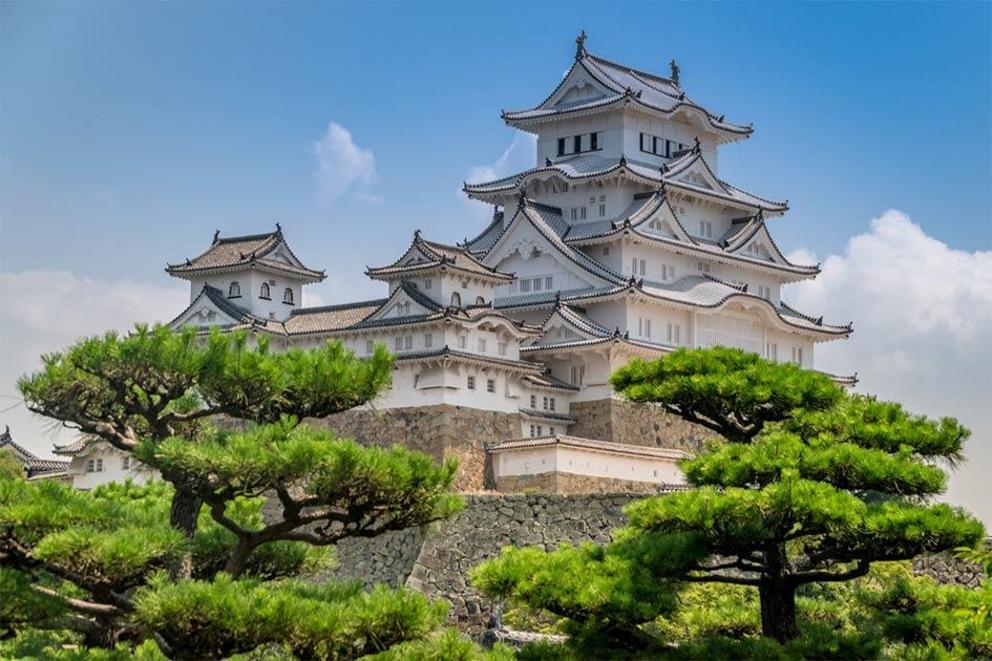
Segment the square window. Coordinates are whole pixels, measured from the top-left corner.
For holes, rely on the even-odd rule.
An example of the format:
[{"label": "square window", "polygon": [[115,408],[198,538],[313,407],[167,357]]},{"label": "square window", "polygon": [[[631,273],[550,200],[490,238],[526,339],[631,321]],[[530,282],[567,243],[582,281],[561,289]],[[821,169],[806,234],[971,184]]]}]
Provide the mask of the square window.
[{"label": "square window", "polygon": [[470,390],[475,390],[475,377],[470,375],[468,376],[467,377],[467,388]]}]

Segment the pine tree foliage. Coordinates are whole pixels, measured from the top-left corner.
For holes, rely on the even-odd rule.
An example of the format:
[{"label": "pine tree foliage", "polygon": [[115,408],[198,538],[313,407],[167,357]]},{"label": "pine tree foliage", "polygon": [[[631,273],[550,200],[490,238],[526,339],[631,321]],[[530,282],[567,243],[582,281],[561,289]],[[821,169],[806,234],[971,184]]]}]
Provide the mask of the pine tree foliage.
[{"label": "pine tree foliage", "polygon": [[270,352],[264,340],[254,344],[245,334],[213,332],[206,338],[191,330],[175,333],[165,327],[139,327],[133,334],[92,337],[44,358],[43,370],[19,382],[29,408],[126,452],[161,474],[164,483],[109,485],[84,493],[54,482],[29,482],[14,474],[0,478],[0,616],[0,639],[30,637],[36,630],[71,636],[89,650],[136,650],[143,640],[181,658],[213,658],[267,648],[306,658],[352,658],[388,650],[392,645],[434,639],[443,628],[444,609],[413,593],[381,588],[367,594],[356,586],[312,585],[299,579],[328,565],[332,544],[349,537],[369,537],[442,519],[460,510],[462,500],[449,493],[456,467],[453,462],[438,465],[424,455],[401,448],[367,448],[299,423],[305,418],[320,418],[373,400],[390,381],[392,359],[380,345],[371,357],[357,358],[335,341],[309,351]]},{"label": "pine tree foliage", "polygon": [[[981,524],[959,509],[927,500],[943,491],[946,478],[939,464],[959,461],[968,431],[951,418],[936,420],[910,414],[898,405],[844,392],[823,375],[788,364],[771,363],[741,351],[721,348],[702,350],[683,349],[651,363],[634,361],[613,375],[612,384],[623,395],[635,401],[656,402],[677,415],[722,434],[704,453],[681,464],[692,490],[635,501],[625,510],[630,524],[602,554],[626,557],[625,571],[657,575],[657,589],[665,589],[665,580],[750,586],[759,591],[763,634],[787,642],[798,634],[795,594],[802,585],[848,581],[867,574],[873,562],[906,559],[922,553],[975,545],[984,533]],[[526,575],[543,575],[548,587],[569,579],[553,572],[557,555],[576,551],[562,550],[554,553],[532,552],[526,568],[513,564],[514,551],[483,567],[477,575],[480,588],[570,617],[586,617],[562,611],[547,592],[534,592]],[[616,610],[609,628],[629,630],[651,619]],[[661,564],[636,549],[646,543],[667,544],[669,554]],[[606,569],[605,563],[591,562],[583,567],[585,580],[593,584]]]}]

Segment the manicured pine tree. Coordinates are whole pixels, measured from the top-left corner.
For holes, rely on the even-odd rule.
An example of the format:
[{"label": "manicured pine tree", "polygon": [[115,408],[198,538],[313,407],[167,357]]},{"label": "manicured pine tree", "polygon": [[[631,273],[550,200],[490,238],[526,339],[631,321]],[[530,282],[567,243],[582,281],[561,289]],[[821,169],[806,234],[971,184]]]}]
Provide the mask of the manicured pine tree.
[{"label": "manicured pine tree", "polygon": [[[593,609],[564,611],[555,600],[578,600],[584,593],[562,594],[558,586],[566,579],[554,571],[562,556],[580,554],[588,584],[612,574],[614,584],[624,585],[633,572],[651,575],[659,589],[670,589],[671,580],[751,586],[759,591],[763,635],[784,642],[797,636],[795,593],[804,584],[845,581],[867,574],[872,562],[909,559],[923,552],[936,552],[976,543],[983,535],[982,525],[957,508],[928,502],[945,489],[946,476],[940,465],[959,461],[969,432],[950,417],[934,420],[907,413],[900,405],[846,393],[825,376],[790,364],[772,363],[738,349],[682,349],[653,362],[634,361],[612,375],[613,389],[632,401],[657,404],[676,415],[707,428],[721,437],[699,456],[682,463],[691,490],[639,500],[625,509],[630,523],[606,549],[564,549],[548,555],[538,551],[511,551],[477,571],[476,582],[492,595],[514,598],[568,617],[590,618],[590,611],[615,630],[631,630],[665,611],[659,607],[640,614],[610,608],[607,600],[592,599]],[[610,601],[625,603],[623,595],[614,595]],[[664,555],[650,552],[664,547]]]},{"label": "manicured pine tree", "polygon": [[[32,628],[78,632],[88,646],[109,647],[153,638],[166,653],[185,658],[218,657],[275,644],[304,657],[350,658],[433,637],[443,622],[444,608],[410,592],[380,589],[368,594],[354,586],[318,585],[294,580],[324,557],[316,551],[347,537],[367,537],[448,517],[462,506],[459,498],[449,493],[456,467],[452,462],[436,466],[427,456],[401,448],[365,448],[298,423],[305,418],[319,418],[372,400],[389,382],[393,359],[380,346],[371,357],[358,359],[335,341],[309,351],[269,352],[264,341],[252,346],[247,335],[212,332],[206,339],[191,330],[175,333],[166,327],[138,328],[133,334],[93,337],[45,358],[42,371],[22,379],[19,386],[30,409],[123,450],[160,473],[165,482],[142,487],[109,486],[85,494],[59,484],[27,481],[10,475],[0,479],[1,638]],[[457,648],[458,640],[446,635],[443,644]]]}]

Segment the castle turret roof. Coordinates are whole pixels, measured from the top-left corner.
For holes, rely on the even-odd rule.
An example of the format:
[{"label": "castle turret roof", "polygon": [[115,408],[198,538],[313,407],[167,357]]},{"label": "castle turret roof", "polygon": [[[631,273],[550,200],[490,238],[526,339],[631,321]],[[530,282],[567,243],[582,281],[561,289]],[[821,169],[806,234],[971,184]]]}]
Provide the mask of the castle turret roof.
[{"label": "castle turret roof", "polygon": [[307,268],[295,255],[286,242],[278,223],[275,231],[270,233],[220,238],[219,231],[215,233],[211,246],[198,256],[181,263],[167,265],[166,272],[173,276],[187,279],[199,275],[250,269],[255,269],[280,273],[305,282],[319,282],[325,278],[324,272]]}]

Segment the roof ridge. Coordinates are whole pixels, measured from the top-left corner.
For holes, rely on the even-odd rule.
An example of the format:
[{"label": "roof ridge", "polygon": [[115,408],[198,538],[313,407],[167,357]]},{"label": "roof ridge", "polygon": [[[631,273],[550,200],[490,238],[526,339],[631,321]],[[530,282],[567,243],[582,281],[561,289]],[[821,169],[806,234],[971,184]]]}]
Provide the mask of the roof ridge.
[{"label": "roof ridge", "polygon": [[370,306],[375,305],[379,306],[386,302],[389,298],[382,298],[380,299],[373,299],[348,303],[343,303],[309,307],[298,308],[291,311],[290,316],[295,316],[303,314],[315,313],[339,310]]},{"label": "roof ridge", "polygon": [[261,240],[271,238],[281,234],[281,230],[275,230],[277,231],[256,234],[228,237],[220,237],[219,235],[214,244],[215,245],[219,243],[231,243],[247,241]]},{"label": "roof ridge", "polygon": [[602,57],[586,51],[585,55],[595,61],[604,63],[614,67],[627,70],[631,72],[670,84],[674,86],[678,86],[671,78],[667,78],[644,70],[634,68],[622,63]]}]

